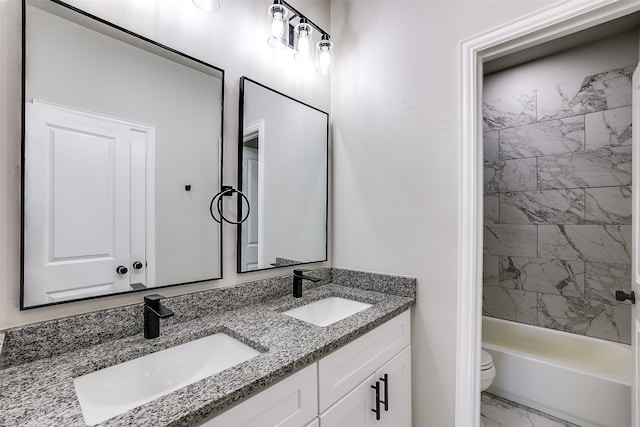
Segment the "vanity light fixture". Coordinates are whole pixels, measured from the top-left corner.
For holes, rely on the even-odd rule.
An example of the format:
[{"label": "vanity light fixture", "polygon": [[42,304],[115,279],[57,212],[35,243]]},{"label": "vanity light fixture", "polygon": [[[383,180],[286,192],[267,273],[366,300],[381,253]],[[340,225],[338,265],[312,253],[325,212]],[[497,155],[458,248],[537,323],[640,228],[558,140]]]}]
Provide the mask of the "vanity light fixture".
[{"label": "vanity light fixture", "polygon": [[[288,47],[294,50],[294,59],[299,62],[309,62],[315,59],[316,63],[316,70],[319,74],[326,75],[331,74],[333,62],[333,44],[330,40],[329,34],[297,10],[283,0],[274,0],[268,9],[270,22],[270,35],[267,41],[271,47],[278,48]],[[314,46],[313,37],[316,31],[320,36],[320,40]]]},{"label": "vanity light fixture", "polygon": [[205,12],[217,12],[220,8],[220,1],[218,0],[192,0],[194,5],[200,9]]}]

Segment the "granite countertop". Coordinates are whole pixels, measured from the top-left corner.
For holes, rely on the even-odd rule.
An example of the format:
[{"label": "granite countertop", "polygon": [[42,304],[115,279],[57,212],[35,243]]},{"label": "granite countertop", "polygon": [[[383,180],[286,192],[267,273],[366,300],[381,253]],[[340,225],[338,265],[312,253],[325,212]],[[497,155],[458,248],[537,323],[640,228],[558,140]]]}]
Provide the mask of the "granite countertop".
[{"label": "granite countertop", "polygon": [[[190,426],[271,385],[403,312],[415,303],[415,296],[402,296],[332,283],[305,290],[302,299],[288,295],[179,323],[169,324],[161,323],[161,335],[159,339],[145,340],[140,333],[8,367],[0,371],[0,426],[85,426],[73,384],[73,378],[109,366],[218,332],[223,332],[258,350],[261,354],[247,361],[157,399],[104,422],[100,426],[152,425],[157,426]],[[328,296],[340,296],[372,304],[370,308],[326,327],[320,327],[281,314],[281,312]]]}]

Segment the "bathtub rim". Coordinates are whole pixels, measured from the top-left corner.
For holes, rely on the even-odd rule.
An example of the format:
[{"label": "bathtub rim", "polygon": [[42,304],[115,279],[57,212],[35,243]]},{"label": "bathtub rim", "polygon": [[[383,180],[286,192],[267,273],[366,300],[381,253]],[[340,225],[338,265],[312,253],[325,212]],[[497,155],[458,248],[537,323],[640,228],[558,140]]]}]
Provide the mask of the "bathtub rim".
[{"label": "bathtub rim", "polygon": [[629,367],[625,371],[630,373],[625,375],[604,372],[595,370],[583,365],[577,367],[563,361],[537,354],[534,354],[520,350],[514,347],[508,347],[503,345],[485,341],[482,336],[482,348],[512,353],[530,360],[538,361],[553,366],[560,366],[564,369],[577,373],[589,375],[604,380],[610,381],[630,387],[632,386],[633,380],[631,373],[632,363],[632,354],[631,345],[616,342],[572,333],[518,322],[486,316],[482,316],[483,330],[485,320],[501,324],[508,324],[512,328],[512,324],[516,324],[518,328],[524,328],[537,331],[543,334],[552,334],[556,336],[565,337],[596,344],[602,343],[629,354]]}]

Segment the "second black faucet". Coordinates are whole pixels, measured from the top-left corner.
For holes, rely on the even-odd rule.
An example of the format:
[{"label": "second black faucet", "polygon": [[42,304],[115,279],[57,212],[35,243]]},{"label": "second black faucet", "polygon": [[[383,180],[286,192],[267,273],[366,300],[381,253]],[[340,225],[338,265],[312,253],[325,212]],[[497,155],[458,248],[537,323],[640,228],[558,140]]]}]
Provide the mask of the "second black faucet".
[{"label": "second black faucet", "polygon": [[302,283],[304,279],[309,280],[313,282],[317,282],[321,280],[321,279],[302,274],[309,270],[297,269],[293,269],[293,297],[297,298],[302,297]]}]

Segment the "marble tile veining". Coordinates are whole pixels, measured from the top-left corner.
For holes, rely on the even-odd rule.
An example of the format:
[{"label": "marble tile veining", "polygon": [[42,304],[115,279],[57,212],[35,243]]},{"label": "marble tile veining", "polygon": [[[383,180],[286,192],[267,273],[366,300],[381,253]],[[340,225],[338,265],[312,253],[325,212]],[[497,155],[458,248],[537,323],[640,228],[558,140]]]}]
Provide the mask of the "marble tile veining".
[{"label": "marble tile veining", "polygon": [[484,206],[483,205],[484,215],[484,224],[496,224],[500,222],[499,213],[499,195],[486,195],[483,200]]},{"label": "marble tile veining", "polygon": [[483,132],[483,152],[484,162],[496,162],[500,160],[499,153],[499,131],[492,131],[488,132]]},{"label": "marble tile veining", "polygon": [[585,200],[586,208],[585,221],[588,223],[601,224],[631,224],[632,206],[632,194],[630,186],[621,186],[619,187],[612,187],[590,188],[585,189]]},{"label": "marble tile veining", "polygon": [[[60,354],[41,357],[23,363],[19,361],[0,370],[2,380],[0,396],[0,426],[85,426],[74,390],[73,377],[217,332],[222,331],[263,352],[254,358],[124,413],[104,422],[102,426],[190,426],[259,391],[331,352],[408,309],[415,302],[415,279],[388,275],[342,270],[336,275],[360,287],[327,284],[306,288],[301,299],[290,296],[291,275],[283,276],[289,283],[289,293],[274,298],[252,293],[251,287],[226,291],[226,296],[235,294],[241,299],[243,294],[254,302],[228,310],[221,310],[182,322],[163,323],[161,336],[154,340],[145,340],[140,333],[117,339],[109,339],[96,343],[82,342]],[[323,328],[279,314],[282,309],[318,300],[329,296],[340,296],[373,304],[373,306],[348,318]],[[111,313],[98,312],[90,322],[93,328],[108,328],[114,320]],[[370,287],[395,291],[390,294],[364,289],[368,278],[375,281]],[[332,279],[332,268],[309,272],[319,278],[326,274]],[[0,332],[6,336],[21,335],[23,327]],[[42,332],[50,327],[44,322],[34,327]],[[414,295],[407,297],[396,295],[401,293]],[[2,352],[8,350],[6,341]],[[61,321],[51,327],[59,326]]]},{"label": "marble tile veining", "polygon": [[485,392],[481,394],[481,413],[485,423],[485,427],[581,427],[574,424],[570,423],[528,407],[507,400]]},{"label": "marble tile veining", "polygon": [[538,157],[538,182],[540,189],[555,189],[631,185],[631,146],[621,146],[578,153]]},{"label": "marble tile veining", "polygon": [[583,189],[572,189],[568,190],[556,190],[534,191],[500,193],[500,223],[507,224],[583,224],[585,214],[584,193]]},{"label": "marble tile veining", "polygon": [[483,258],[483,286],[499,286],[499,256],[489,255],[485,255]]},{"label": "marble tile veining", "polygon": [[615,303],[618,303],[615,299],[615,290],[622,290],[626,292],[631,292],[631,265],[627,264],[609,264],[586,262],[585,287],[585,295],[587,299],[601,299]]},{"label": "marble tile veining", "polygon": [[537,189],[536,164],[536,158],[508,160],[503,162],[487,163],[484,166],[484,182],[485,194],[509,191],[524,191]]},{"label": "marble tile veining", "polygon": [[539,225],[538,230],[538,257],[543,258],[569,260],[576,260],[596,262],[629,264],[631,260],[631,226],[625,225]]},{"label": "marble tile veining", "polygon": [[534,123],[536,120],[536,96],[535,91],[528,91],[530,92],[520,93],[513,96],[489,101],[483,102],[483,127],[484,131],[494,130]]},{"label": "marble tile veining", "polygon": [[632,129],[632,113],[631,106],[624,107],[588,114],[585,117],[585,147],[587,150],[596,149],[613,146],[627,145],[631,145]]},{"label": "marble tile veining", "polygon": [[630,305],[609,303],[601,300],[586,300],[588,299],[546,294],[538,294],[538,324],[541,326],[589,336],[604,339],[630,344],[631,337],[630,324]]},{"label": "marble tile veining", "polygon": [[501,256],[500,261],[500,286],[503,287],[537,292],[580,297],[584,296],[585,288],[585,262],[513,257]]},{"label": "marble tile veining", "polygon": [[536,293],[519,290],[488,286],[483,287],[483,315],[530,324],[536,324],[537,320],[537,306]]},{"label": "marble tile veining", "polygon": [[484,226],[484,234],[483,239],[484,253],[490,255],[506,255],[530,257],[536,257],[537,251],[536,240],[536,226],[532,225],[516,225],[494,224]]},{"label": "marble tile veining", "polygon": [[539,121],[572,116],[630,105],[631,101],[631,78],[636,64],[621,68],[607,71],[585,77],[580,83],[576,81],[559,84],[554,87],[546,87],[538,89],[537,104],[537,117]]},{"label": "marble tile veining", "polygon": [[583,116],[579,116],[562,119],[552,120],[528,125],[505,129],[500,131],[500,159],[502,160],[568,153],[583,151],[585,138],[585,125]]}]

